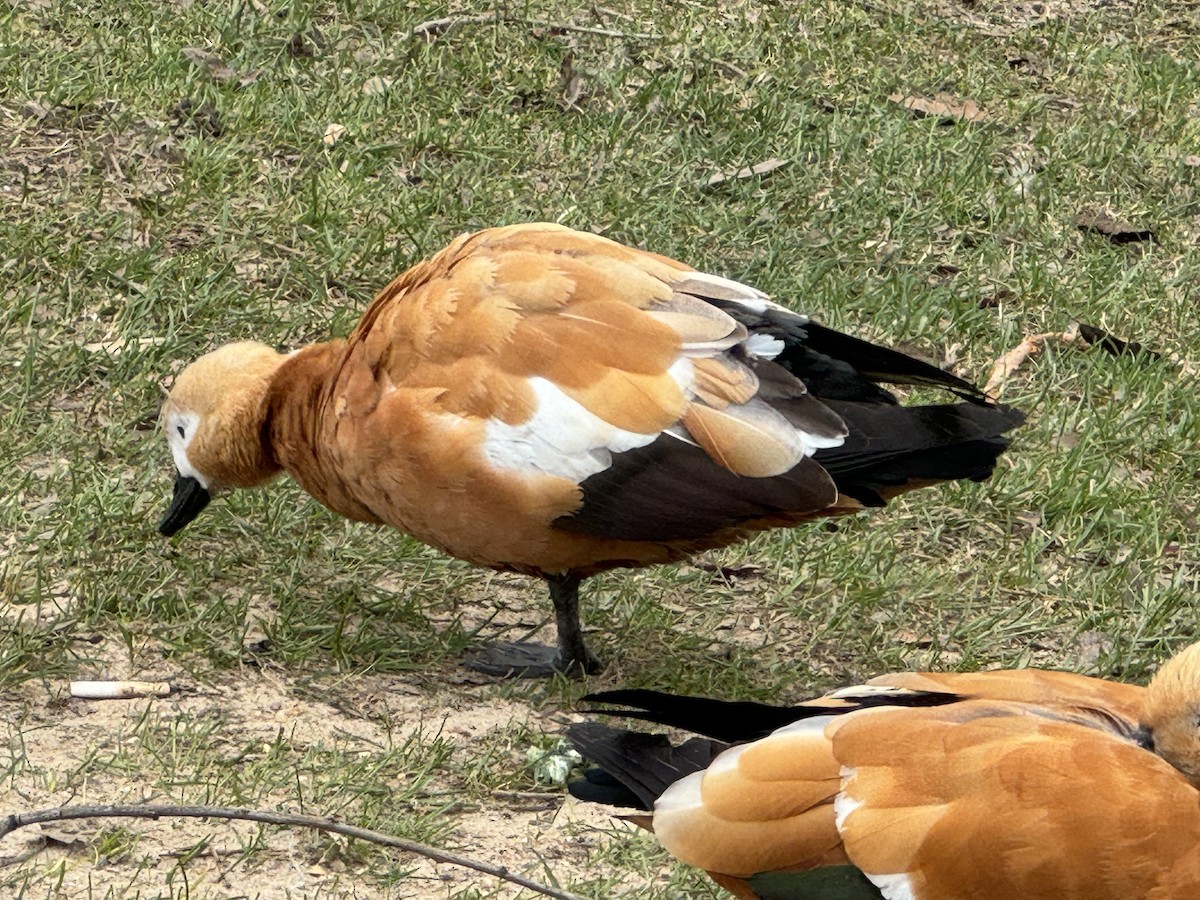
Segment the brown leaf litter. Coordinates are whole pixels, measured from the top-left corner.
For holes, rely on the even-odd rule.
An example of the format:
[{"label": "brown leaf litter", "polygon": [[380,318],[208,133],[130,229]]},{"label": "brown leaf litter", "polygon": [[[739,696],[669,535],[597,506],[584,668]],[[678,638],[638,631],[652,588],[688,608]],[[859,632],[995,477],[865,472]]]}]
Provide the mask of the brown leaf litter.
[{"label": "brown leaf litter", "polygon": [[711,188],[730,180],[743,180],[768,175],[787,165],[790,161],[773,157],[753,165],[724,171],[713,174],[707,181],[707,187]]},{"label": "brown leaf litter", "polygon": [[1158,241],[1155,232],[1148,228],[1139,228],[1115,216],[1109,210],[1092,207],[1087,207],[1078,214],[1075,221],[1078,228],[1083,231],[1099,234],[1115,244],[1122,244],[1146,241]]},{"label": "brown leaf litter", "polygon": [[984,390],[989,395],[998,396],[1009,379],[1028,360],[1042,351],[1046,345],[1057,344],[1070,347],[1085,348],[1095,346],[1112,355],[1131,355],[1149,359],[1162,359],[1161,354],[1144,347],[1138,342],[1122,340],[1097,327],[1074,321],[1064,332],[1050,332],[1028,335],[1017,345],[996,359]]},{"label": "brown leaf litter", "polygon": [[897,92],[889,96],[888,100],[901,106],[918,118],[930,117],[938,119],[939,124],[947,125],[962,122],[972,123],[985,120],[988,116],[987,112],[972,99],[960,100],[946,93],[939,93],[931,98],[915,94],[906,96]]}]

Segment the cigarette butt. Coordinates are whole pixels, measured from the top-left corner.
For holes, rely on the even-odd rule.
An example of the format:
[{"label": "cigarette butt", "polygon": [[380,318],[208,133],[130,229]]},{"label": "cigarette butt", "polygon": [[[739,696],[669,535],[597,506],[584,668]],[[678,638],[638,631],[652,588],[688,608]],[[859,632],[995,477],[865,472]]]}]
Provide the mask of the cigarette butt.
[{"label": "cigarette butt", "polygon": [[172,687],[168,682],[124,681],[71,681],[69,690],[72,697],[84,699],[130,699],[144,697],[165,697],[171,695]]}]

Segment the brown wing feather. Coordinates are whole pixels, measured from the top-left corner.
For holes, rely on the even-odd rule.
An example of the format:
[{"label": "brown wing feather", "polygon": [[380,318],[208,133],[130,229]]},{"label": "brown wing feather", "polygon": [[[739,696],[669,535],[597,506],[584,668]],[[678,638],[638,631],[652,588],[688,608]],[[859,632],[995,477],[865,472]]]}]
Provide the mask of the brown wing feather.
[{"label": "brown wing feather", "polygon": [[763,872],[808,867],[841,858],[832,802],[840,786],[839,767],[818,727],[814,731],[780,732],[756,743],[727,751],[706,770],[672,786],[659,800],[655,808],[654,831],[663,846],[680,860],[707,870],[743,877]]},{"label": "brown wing feather", "polygon": [[723,409],[716,409],[700,403],[690,403],[681,421],[691,435],[718,464],[737,474],[750,477],[770,477],[789,472],[805,458],[802,443],[784,417],[767,405],[754,401],[741,405],[728,405]]},{"label": "brown wing feather", "polygon": [[916,691],[941,691],[978,699],[1003,700],[1050,706],[1072,706],[1106,711],[1131,723],[1138,722],[1146,688],[1067,672],[1032,669],[1020,669],[969,673],[898,673],[881,676],[867,681],[868,685],[888,685]]},{"label": "brown wing feather", "polygon": [[693,388],[698,398],[707,405],[722,410],[731,404],[745,404],[754,398],[759,389],[759,380],[751,369],[739,361],[723,357],[696,358],[692,363],[694,378]]},{"label": "brown wing feather", "polygon": [[[1200,845],[1200,816],[1195,791],[1171,766],[1097,724],[1071,714],[1061,716],[1026,705],[975,701],[927,710],[885,710],[851,715],[830,726],[835,756],[850,771],[845,796],[861,804],[844,818],[840,828],[850,860],[870,875],[907,875],[915,896],[927,900],[947,900],[968,896],[982,900],[1052,896],[1066,900],[1119,900],[1130,897],[1181,897],[1197,895],[1196,847]],[[986,846],[986,864],[979,856]]]}]

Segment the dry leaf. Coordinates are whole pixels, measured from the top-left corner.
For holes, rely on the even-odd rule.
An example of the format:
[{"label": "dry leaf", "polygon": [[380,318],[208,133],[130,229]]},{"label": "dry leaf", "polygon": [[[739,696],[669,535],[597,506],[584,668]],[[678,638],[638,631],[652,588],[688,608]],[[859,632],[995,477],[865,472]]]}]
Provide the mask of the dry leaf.
[{"label": "dry leaf", "polygon": [[707,186],[712,187],[720,184],[728,180],[741,180],[759,176],[764,176],[782,167],[788,165],[789,161],[777,158],[771,158],[751,166],[714,174],[708,179]]},{"label": "dry leaf", "polygon": [[889,96],[889,100],[900,105],[911,112],[917,117],[938,117],[940,124],[951,124],[956,121],[975,122],[987,118],[987,112],[972,100],[959,101],[947,94],[941,93],[932,98],[928,98],[917,95],[904,96],[896,93]]},{"label": "dry leaf", "polygon": [[560,80],[562,95],[562,105],[564,109],[570,109],[576,106],[584,96],[586,83],[582,75],[576,68],[574,64],[574,53],[569,50],[564,54],[560,67]]},{"label": "dry leaf", "polygon": [[93,353],[104,353],[114,358],[126,350],[136,350],[145,347],[157,346],[165,343],[166,338],[161,336],[152,336],[137,338],[119,338],[86,343],[81,346],[83,350]]},{"label": "dry leaf", "polygon": [[1094,669],[1101,660],[1111,654],[1115,646],[1115,641],[1112,635],[1106,632],[1093,630],[1080,632],[1074,641],[1077,656],[1079,663],[1078,668],[1082,670]]},{"label": "dry leaf", "polygon": [[1065,345],[1076,344],[1079,340],[1078,326],[1072,325],[1063,333],[1051,332],[1027,336],[1015,347],[1004,354],[995,361],[989,378],[983,390],[987,394],[997,397],[1007,379],[1030,357],[1040,352],[1047,343],[1061,343]]},{"label": "dry leaf", "polygon": [[362,88],[363,93],[370,96],[382,95],[390,86],[393,82],[393,78],[382,76],[373,76],[363,83]]},{"label": "dry leaf", "polygon": [[1182,161],[1185,166],[1194,167],[1200,167],[1200,155],[1189,155],[1182,158]]},{"label": "dry leaf", "polygon": [[1006,62],[1010,69],[1028,75],[1040,75],[1045,67],[1044,62],[1040,56],[1032,53],[1021,53],[1007,58]]},{"label": "dry leaf", "polygon": [[988,293],[984,293],[979,299],[977,305],[979,309],[985,309],[998,308],[1003,302],[1012,298],[1015,296],[1013,291],[1006,287],[1001,286],[993,288]]},{"label": "dry leaf", "polygon": [[68,825],[61,825],[46,823],[42,823],[37,826],[40,838],[48,844],[70,849],[81,849],[87,846],[88,841]]},{"label": "dry leaf", "polygon": [[345,126],[337,123],[332,123],[327,126],[322,139],[324,144],[331,146],[340,140],[345,134],[347,130]]},{"label": "dry leaf", "polygon": [[194,47],[185,47],[180,51],[188,60],[198,67],[206,69],[211,76],[218,80],[230,80],[237,77],[236,72],[226,64],[222,57],[213,52]]},{"label": "dry leaf", "polygon": [[693,559],[692,564],[697,569],[718,575],[727,580],[735,580],[739,578],[754,578],[760,576],[763,570],[761,566],[748,563],[736,565],[721,565],[714,562],[709,556],[706,555]]},{"label": "dry leaf", "polygon": [[575,106],[584,93],[584,80],[577,74],[573,74],[565,86],[563,100],[565,108],[569,109]]},{"label": "dry leaf", "polygon": [[24,113],[28,116],[40,120],[44,120],[51,114],[51,110],[41,103],[35,100],[31,100],[26,103],[23,108]]},{"label": "dry leaf", "polygon": [[1144,241],[1156,241],[1156,236],[1151,229],[1139,229],[1128,223],[1114,217],[1108,211],[1092,208],[1085,208],[1076,218],[1076,226],[1082,230],[1097,233],[1105,237],[1115,244],[1121,244]]},{"label": "dry leaf", "polygon": [[1071,98],[1059,96],[1047,96],[1043,99],[1045,100],[1046,109],[1056,111],[1071,111],[1081,108],[1081,103]]},{"label": "dry leaf", "polygon": [[211,77],[219,81],[237,80],[243,86],[253,83],[258,78],[258,71],[251,70],[239,75],[236,71],[226,64],[222,57],[213,52],[193,47],[185,47],[180,51],[188,60],[198,67],[205,69]]},{"label": "dry leaf", "polygon": [[172,130],[175,134],[190,133],[216,138],[224,134],[224,124],[218,110],[210,103],[203,103],[198,108],[190,98],[184,98],[170,110]]}]

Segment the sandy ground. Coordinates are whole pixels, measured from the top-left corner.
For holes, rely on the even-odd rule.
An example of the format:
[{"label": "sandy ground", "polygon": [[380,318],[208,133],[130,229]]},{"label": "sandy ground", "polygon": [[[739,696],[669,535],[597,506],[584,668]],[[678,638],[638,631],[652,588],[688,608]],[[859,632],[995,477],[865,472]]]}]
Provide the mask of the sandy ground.
[{"label": "sandy ground", "polygon": [[[168,679],[178,692],[168,698],[102,701],[71,699],[65,682],[28,683],[0,702],[0,722],[14,757],[1,761],[9,771],[0,788],[0,811],[6,813],[67,805],[172,801],[150,781],[170,770],[187,779],[189,760],[212,752],[285,741],[293,751],[335,742],[369,755],[419,732],[420,740],[439,738],[465,754],[483,754],[495,734],[537,717],[529,707],[490,696],[485,686],[467,684],[438,689],[427,676],[366,676],[338,681],[333,704],[313,699],[311,686],[300,695],[283,673],[248,667],[200,685],[170,668],[133,670],[111,640],[106,678]],[[533,896],[471,871],[406,855],[396,857],[411,874],[393,889],[372,886],[368,862],[336,852],[346,841],[303,829],[267,829],[260,838],[257,824],[190,819],[135,820],[93,819],[27,827],[0,840],[0,879],[28,878],[33,896],[61,897],[318,898],[445,898],[474,885],[483,897]],[[529,873],[543,882],[549,872],[564,882],[587,871],[589,854],[608,838],[597,829],[624,828],[601,807],[580,805],[550,787],[544,792],[497,792],[494,802],[471,804],[453,813],[452,835],[440,845],[454,852]],[[140,736],[147,720],[215,723],[205,746],[192,746],[204,730],[181,731],[173,760],[142,774],[127,765],[138,758]],[[138,835],[132,851],[97,860],[98,833],[120,827]],[[278,791],[278,808],[296,811],[294,787]],[[202,796],[204,785],[190,784],[180,791],[191,800]],[[246,805],[272,808],[261,800]]]}]

